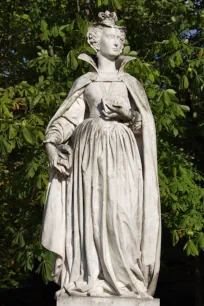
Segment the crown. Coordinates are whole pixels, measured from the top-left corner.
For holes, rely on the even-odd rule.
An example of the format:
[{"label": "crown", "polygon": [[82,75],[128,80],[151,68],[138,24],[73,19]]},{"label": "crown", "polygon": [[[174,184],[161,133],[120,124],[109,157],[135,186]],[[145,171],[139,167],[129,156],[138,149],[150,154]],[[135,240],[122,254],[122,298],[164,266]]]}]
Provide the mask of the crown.
[{"label": "crown", "polygon": [[106,12],[100,12],[98,15],[98,16],[100,20],[100,24],[102,24],[109,27],[118,27],[115,24],[115,23],[118,19],[116,13],[114,12],[104,11]]}]

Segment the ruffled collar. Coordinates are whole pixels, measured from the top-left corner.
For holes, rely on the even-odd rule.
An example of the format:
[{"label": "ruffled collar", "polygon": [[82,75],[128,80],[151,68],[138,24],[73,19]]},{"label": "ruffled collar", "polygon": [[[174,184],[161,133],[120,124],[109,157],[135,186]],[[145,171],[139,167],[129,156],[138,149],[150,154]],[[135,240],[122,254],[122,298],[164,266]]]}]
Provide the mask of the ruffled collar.
[{"label": "ruffled collar", "polygon": [[[119,56],[116,60],[116,65],[118,72],[118,74],[124,73],[124,68],[127,63],[135,59],[135,57],[129,56]],[[83,53],[79,55],[78,58],[79,59],[89,63],[95,70],[97,72],[98,72],[97,65],[97,60],[96,56],[92,56],[85,53]]]}]

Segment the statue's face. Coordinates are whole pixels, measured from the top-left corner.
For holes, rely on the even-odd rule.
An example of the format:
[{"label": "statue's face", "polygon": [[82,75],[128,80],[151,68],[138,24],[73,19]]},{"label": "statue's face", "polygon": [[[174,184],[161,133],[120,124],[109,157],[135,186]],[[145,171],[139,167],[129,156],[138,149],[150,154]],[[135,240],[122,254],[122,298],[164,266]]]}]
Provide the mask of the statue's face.
[{"label": "statue's face", "polygon": [[119,29],[115,28],[104,28],[102,33],[101,38],[99,42],[99,51],[104,57],[111,58],[115,58],[121,53],[123,46],[121,39],[121,34]]}]

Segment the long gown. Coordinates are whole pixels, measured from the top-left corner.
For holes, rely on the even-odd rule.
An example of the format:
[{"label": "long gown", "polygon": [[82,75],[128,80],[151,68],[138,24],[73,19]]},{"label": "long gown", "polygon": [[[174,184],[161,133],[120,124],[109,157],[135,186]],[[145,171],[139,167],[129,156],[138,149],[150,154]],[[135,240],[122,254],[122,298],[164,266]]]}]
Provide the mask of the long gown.
[{"label": "long gown", "polygon": [[[118,97],[123,97],[125,107],[131,108],[128,92],[124,84],[118,80],[113,83],[105,83],[106,90],[99,78],[98,82],[94,82],[87,86],[83,96],[79,99],[78,104],[70,108],[66,115],[56,121],[49,131],[46,142],[53,142],[54,138],[56,143],[68,142],[73,148],[72,172],[68,180],[56,173],[52,174],[52,180],[57,180],[59,184],[63,184],[66,196],[61,200],[66,202],[65,208],[66,222],[66,240],[65,261],[62,271],[64,282],[63,286],[70,295],[111,295],[136,296],[141,297],[148,296],[141,265],[141,239],[143,211],[143,183],[142,164],[135,136],[129,126],[121,121],[113,120],[105,120],[102,111],[104,107],[102,100],[105,96],[116,101]],[[55,270],[57,272],[58,259],[56,257]],[[52,193],[52,184],[48,193]]]}]

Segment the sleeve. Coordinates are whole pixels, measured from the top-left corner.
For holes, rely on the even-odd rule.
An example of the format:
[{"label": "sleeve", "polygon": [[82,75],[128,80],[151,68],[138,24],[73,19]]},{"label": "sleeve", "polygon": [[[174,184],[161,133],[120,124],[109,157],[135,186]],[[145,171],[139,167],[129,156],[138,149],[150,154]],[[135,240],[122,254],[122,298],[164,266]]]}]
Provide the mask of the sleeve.
[{"label": "sleeve", "polygon": [[142,121],[140,113],[137,111],[132,111],[133,117],[131,121],[129,123],[129,127],[135,135],[137,134],[141,134],[142,132]]},{"label": "sleeve", "polygon": [[82,122],[83,122],[85,113],[86,106],[85,104],[84,95],[79,96],[76,100],[68,110],[59,118],[54,121],[51,125],[46,133],[44,143],[47,143],[60,144],[64,143],[72,136],[73,132],[78,125]]},{"label": "sleeve", "polygon": [[129,127],[135,135],[142,134],[142,119],[141,115],[134,102],[131,96],[129,94],[129,99],[131,107],[132,117],[132,119],[128,124]]}]

